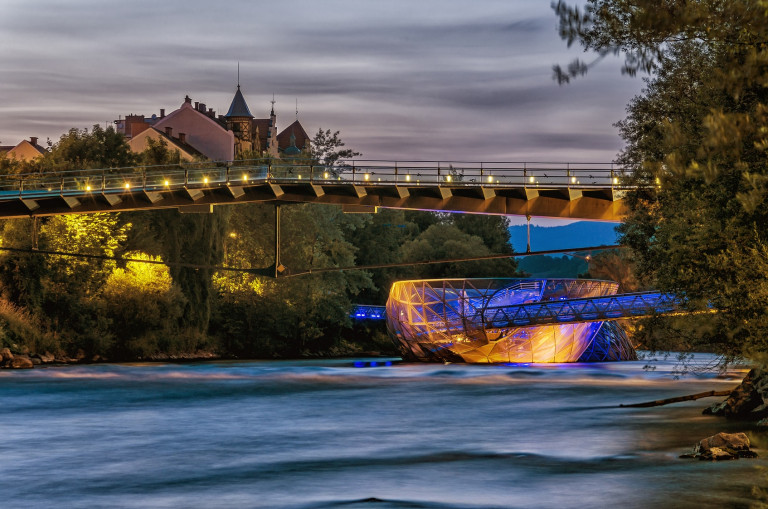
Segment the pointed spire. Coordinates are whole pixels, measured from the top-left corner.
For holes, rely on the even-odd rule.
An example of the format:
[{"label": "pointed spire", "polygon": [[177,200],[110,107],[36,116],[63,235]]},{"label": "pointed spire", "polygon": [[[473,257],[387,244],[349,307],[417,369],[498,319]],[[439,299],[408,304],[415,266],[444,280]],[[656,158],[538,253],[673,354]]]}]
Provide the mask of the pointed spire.
[{"label": "pointed spire", "polygon": [[229,109],[225,117],[247,117],[254,118],[250,111],[238,84],[236,92]]},{"label": "pointed spire", "polygon": [[270,115],[273,116],[275,115],[274,111],[275,97],[274,92],[273,95],[271,102],[271,111]]},{"label": "pointed spire", "polygon": [[240,86],[240,69],[239,62],[238,60],[237,67],[237,87],[239,90]]},{"label": "pointed spire", "polygon": [[296,103],[295,107],[296,119],[298,122],[298,99],[296,97],[295,101]]}]

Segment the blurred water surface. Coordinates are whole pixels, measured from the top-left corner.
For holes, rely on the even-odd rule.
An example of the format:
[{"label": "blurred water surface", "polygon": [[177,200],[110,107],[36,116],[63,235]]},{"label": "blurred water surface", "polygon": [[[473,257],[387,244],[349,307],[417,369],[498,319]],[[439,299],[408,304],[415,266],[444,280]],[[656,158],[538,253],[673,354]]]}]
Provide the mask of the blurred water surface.
[{"label": "blurred water surface", "polygon": [[352,360],[325,361],[218,362],[183,364],[128,364],[50,367],[24,371],[0,371],[0,507],[135,508],[426,508],[747,507],[750,487],[764,482],[756,467],[767,465],[764,459],[711,463],[677,459],[699,439],[720,431],[742,431],[746,425],[700,415],[711,399],[653,408],[627,409],[617,405],[734,387],[745,372],[690,376],[677,380],[672,375],[673,362],[659,361],[655,371],[643,370],[644,361],[582,365],[520,365],[508,366],[401,364],[356,367]]}]

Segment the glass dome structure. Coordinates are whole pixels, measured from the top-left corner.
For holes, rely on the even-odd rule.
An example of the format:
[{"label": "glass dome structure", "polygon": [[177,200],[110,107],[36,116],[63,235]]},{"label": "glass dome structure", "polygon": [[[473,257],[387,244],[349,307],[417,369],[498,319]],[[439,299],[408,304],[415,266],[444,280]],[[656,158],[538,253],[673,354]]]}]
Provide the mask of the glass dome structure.
[{"label": "glass dome structure", "polygon": [[572,316],[554,314],[535,325],[515,324],[510,309],[527,304],[552,302],[560,304],[575,299],[595,298],[616,295],[618,283],[610,281],[575,279],[555,279],[487,278],[476,279],[416,280],[394,282],[386,306],[388,332],[406,360],[481,363],[563,363],[637,359],[635,351],[622,328],[616,322],[595,320],[573,321]]}]

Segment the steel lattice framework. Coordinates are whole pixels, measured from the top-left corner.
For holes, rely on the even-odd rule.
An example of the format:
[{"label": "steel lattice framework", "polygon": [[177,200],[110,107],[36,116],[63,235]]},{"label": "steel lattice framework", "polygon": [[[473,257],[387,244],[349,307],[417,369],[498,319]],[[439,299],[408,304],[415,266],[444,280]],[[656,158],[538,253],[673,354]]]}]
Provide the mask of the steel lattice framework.
[{"label": "steel lattice framework", "polygon": [[618,284],[611,281],[572,279],[455,279],[440,280],[401,281],[393,284],[386,308],[388,330],[406,359],[430,361],[503,362],[565,362],[636,359],[634,349],[619,325],[610,321],[620,318],[645,316],[656,313],[666,313],[678,310],[679,304],[672,296],[656,293],[616,294]]}]

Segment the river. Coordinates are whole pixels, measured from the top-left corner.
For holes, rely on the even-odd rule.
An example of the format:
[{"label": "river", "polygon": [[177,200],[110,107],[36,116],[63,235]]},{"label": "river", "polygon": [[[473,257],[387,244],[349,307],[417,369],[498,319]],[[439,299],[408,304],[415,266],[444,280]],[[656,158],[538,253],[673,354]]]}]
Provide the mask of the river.
[{"label": "river", "polygon": [[621,408],[617,405],[735,387],[744,371],[722,376],[712,373],[674,379],[672,361],[660,360],[653,371],[643,370],[644,362],[567,365],[442,365],[369,362],[329,361],[212,362],[183,364],[112,364],[52,367],[23,371],[0,370],[0,507],[7,508],[338,508],[589,508],[593,507],[664,508],[747,507],[750,487],[767,483],[757,467],[768,465],[768,452],[758,448],[761,459],[713,463],[677,459],[698,440],[720,431],[743,431],[746,425],[700,414],[710,399],[652,408]]}]

